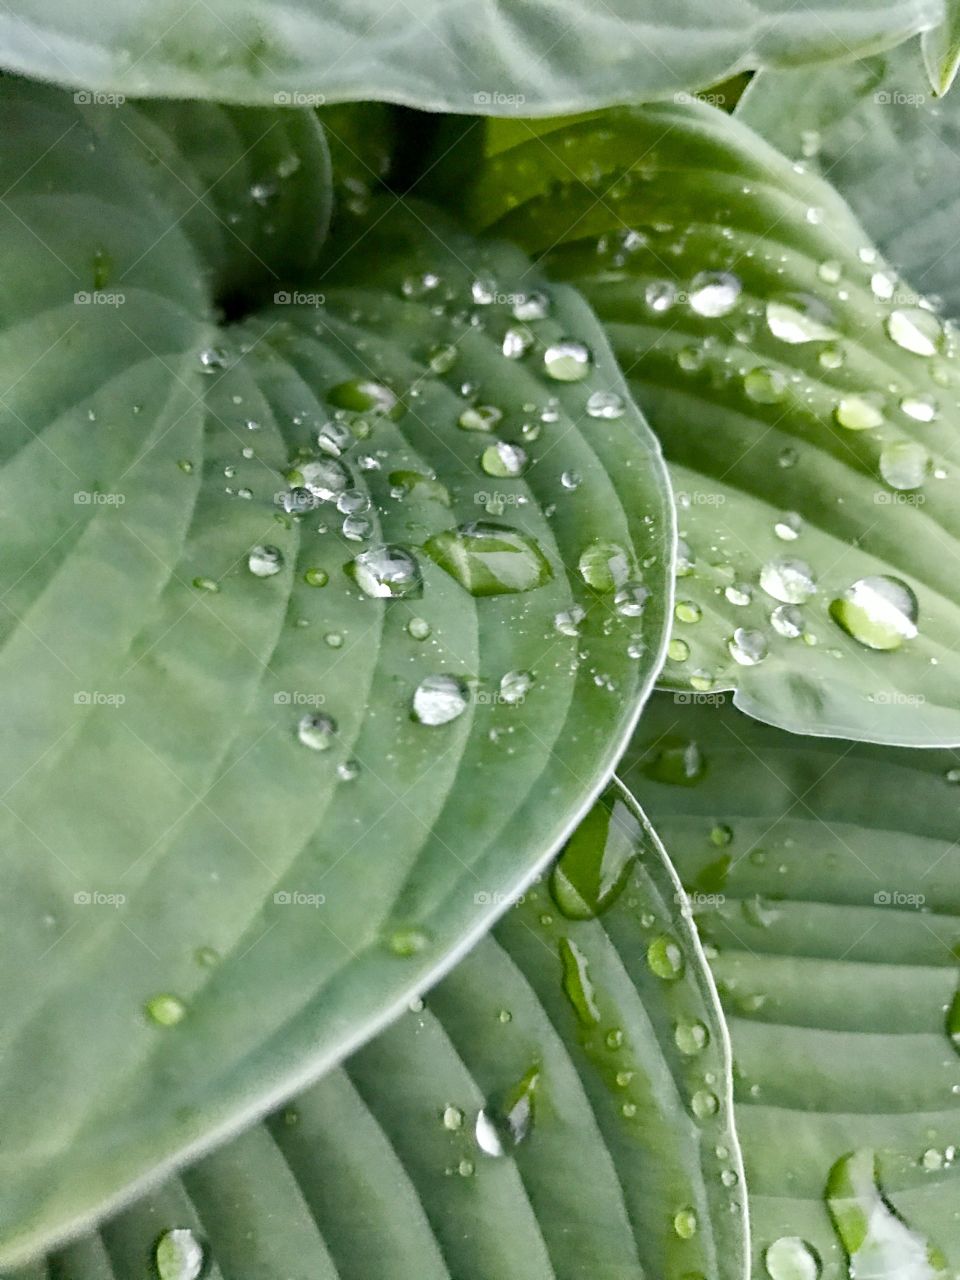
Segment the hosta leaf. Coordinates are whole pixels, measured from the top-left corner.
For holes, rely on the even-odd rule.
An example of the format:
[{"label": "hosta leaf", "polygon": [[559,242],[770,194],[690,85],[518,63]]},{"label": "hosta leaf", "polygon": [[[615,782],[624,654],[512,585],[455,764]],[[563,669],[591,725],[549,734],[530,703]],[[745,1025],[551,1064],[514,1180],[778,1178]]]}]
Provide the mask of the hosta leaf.
[{"label": "hosta leaf", "polygon": [[[218,331],[199,254],[222,207],[184,214],[176,138],[193,136],[188,112],[168,135],[169,205],[144,163],[138,112],[86,106],[55,90],[3,84],[0,382],[3,386],[3,613],[0,837],[8,894],[2,941],[0,1108],[0,1253],[5,1263],[74,1228],[141,1178],[226,1134],[342,1058],[450,965],[557,847],[606,779],[663,653],[674,537],[662,463],[589,309],[571,289],[549,289],[518,249],[479,243],[428,212],[385,202],[335,276],[285,281],[276,304]],[[472,596],[432,546],[476,518],[495,522],[463,538],[488,594]],[[502,354],[514,307],[532,293],[543,320],[528,320],[517,359]],[[585,413],[587,399],[601,392],[624,400],[616,421]],[[288,205],[267,197],[258,234]],[[563,358],[580,380],[559,382],[547,368]],[[223,174],[244,160],[225,148]],[[268,263],[261,287],[276,292]]]},{"label": "hosta leaf", "polygon": [[[846,1253],[855,1260],[849,1274],[942,1280],[960,1268],[956,1149],[960,1104],[960,1059],[947,1034],[947,1019],[957,985],[957,946],[960,930],[956,835],[960,755],[953,751],[915,751],[793,737],[746,719],[708,694],[695,706],[681,694],[655,698],[624,766],[624,777],[647,808],[687,887],[728,1017],[733,1042],[736,1112],[750,1195],[755,1273],[847,1280]],[[822,1273],[806,1260],[797,1238],[823,1263]]]},{"label": "hosta leaf", "polygon": [[956,430],[958,369],[954,335],[890,274],[844,204],[824,182],[794,167],[736,121],[711,108],[671,106],[601,114],[570,124],[547,121],[521,141],[492,125],[488,158],[472,197],[475,220],[539,253],[549,274],[578,283],[603,322],[635,395],[662,439],[680,497],[681,554],[677,625],[664,681],[682,689],[735,688],[737,703],[752,714],[795,730],[924,745],[960,742],[960,672],[953,646],[960,618],[955,568],[960,522],[950,482],[960,456]]},{"label": "hosta leaf", "polygon": [[149,1277],[158,1238],[170,1252],[192,1233],[217,1280],[298,1280],[376,1276],[388,1280],[579,1280],[586,1275],[673,1280],[692,1275],[741,1280],[747,1270],[742,1169],[730,1113],[728,1044],[711,981],[676,877],[631,799],[614,789],[593,809],[549,879],[538,884],[425,1000],[285,1110],[217,1152],[31,1275],[69,1275],[72,1280]]},{"label": "hosta leaf", "polygon": [[802,79],[791,72],[758,75],[738,106],[738,115],[787,155],[823,172],[850,204],[880,249],[915,289],[942,300],[944,311],[955,319],[960,313],[960,276],[955,249],[960,180],[960,103],[953,93],[940,102],[931,95],[916,44],[843,68],[819,68]]},{"label": "hosta leaf", "polygon": [[844,0],[815,0],[798,10],[775,0],[673,0],[667,11],[654,0],[593,0],[575,4],[491,7],[456,3],[439,6],[421,0],[386,8],[372,0],[305,0],[293,7],[274,0],[216,0],[184,9],[178,0],[117,0],[97,17],[96,29],[66,0],[11,0],[0,18],[0,40],[6,68],[57,82],[138,96],[157,95],[300,105],[373,98],[437,110],[482,111],[508,115],[568,111],[646,96],[659,96],[716,82],[734,70],[848,57],[891,45],[942,20],[944,0],[870,0],[853,7]]}]

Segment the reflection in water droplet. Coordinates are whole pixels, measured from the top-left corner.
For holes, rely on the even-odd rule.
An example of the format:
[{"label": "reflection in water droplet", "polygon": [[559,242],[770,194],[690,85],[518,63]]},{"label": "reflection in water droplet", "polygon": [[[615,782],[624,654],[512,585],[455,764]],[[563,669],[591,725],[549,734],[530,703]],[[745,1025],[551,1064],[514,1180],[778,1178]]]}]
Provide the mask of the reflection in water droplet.
[{"label": "reflection in water droplet", "polygon": [[650,943],[647,952],[647,961],[650,968],[657,976],[666,980],[675,980],[682,976],[685,968],[685,963],[682,951],[677,941],[668,935],[662,935]]},{"label": "reflection in water droplet", "polygon": [[875,1157],[871,1150],[860,1150],[839,1159],[830,1170],[825,1193],[826,1202],[834,1227],[848,1258],[850,1275],[856,1277],[888,1277],[898,1280],[948,1280],[946,1260],[937,1248],[908,1226],[887,1201],[880,1187]]},{"label": "reflection in water droplet", "polygon": [[476,522],[436,534],[426,541],[423,548],[427,555],[475,597],[527,591],[545,585],[553,576],[550,565],[536,540],[531,536],[509,527],[492,523]]},{"label": "reflection in water droplet", "polygon": [[780,558],[767,563],[762,567],[760,575],[760,585],[766,593],[780,602],[795,604],[802,603],[815,593],[816,589],[811,568],[805,561],[789,558]]},{"label": "reflection in water droplet", "polygon": [[811,1247],[799,1237],[785,1237],[780,1238],[768,1247],[764,1255],[764,1265],[771,1280],[819,1280],[821,1267],[819,1259]]},{"label": "reflection in water droplet", "polygon": [[893,310],[887,320],[886,330],[891,339],[903,349],[919,356],[928,357],[934,356],[944,348],[944,329],[938,318],[929,310],[919,307]]},{"label": "reflection in water droplet", "polygon": [[780,371],[772,368],[758,367],[747,373],[744,379],[744,388],[748,397],[756,403],[769,404],[779,402],[783,397],[787,388],[787,377]]},{"label": "reflection in water droplet", "polygon": [[708,272],[697,273],[691,284],[690,305],[695,312],[707,318],[717,318],[727,315],[735,306],[739,298],[742,286],[738,278],[733,274],[726,272]]},{"label": "reflection in water droplet", "polygon": [[834,327],[834,318],[828,307],[816,297],[800,293],[784,294],[780,299],[768,301],[766,305],[766,320],[771,333],[781,341],[794,345],[815,341],[831,341],[839,336]]},{"label": "reflection in water droplet", "polygon": [[544,365],[547,375],[557,381],[570,382],[581,381],[588,375],[592,362],[592,355],[589,348],[578,340],[566,339],[551,344],[544,353]]},{"label": "reflection in water droplet", "polygon": [[167,1027],[173,1026],[181,1022],[186,1015],[187,1009],[185,1004],[178,996],[167,993],[163,993],[155,996],[146,1002],[144,1008],[149,1019],[157,1025]]},{"label": "reflection in water droplet", "polygon": [[503,415],[500,409],[492,405],[479,405],[469,407],[461,413],[458,419],[458,426],[464,430],[486,433],[491,433],[502,419]]},{"label": "reflection in water droplet", "polygon": [[745,628],[737,628],[728,642],[728,650],[731,656],[739,665],[748,666],[757,665],[766,657],[768,652],[766,638],[762,632],[758,630]]},{"label": "reflection in water droplet", "polygon": [[327,402],[336,407],[361,413],[390,414],[396,407],[399,401],[396,395],[387,385],[366,379],[354,379],[337,384],[326,393]]},{"label": "reflection in water droplet", "polygon": [[334,744],[337,728],[335,720],[331,717],[323,713],[304,715],[300,720],[297,727],[297,736],[301,744],[313,750],[320,751],[327,751]]},{"label": "reflection in water droplet", "polygon": [[250,550],[247,561],[250,572],[256,576],[263,578],[276,575],[281,571],[284,561],[281,551],[274,546],[258,545]]},{"label": "reflection in water droplet", "polygon": [[419,565],[414,556],[404,547],[394,544],[387,544],[361,553],[344,565],[344,571],[366,595],[375,598],[415,598],[422,595],[422,579]]},{"label": "reflection in water droplet", "polygon": [[685,1207],[676,1213],[673,1220],[674,1229],[678,1237],[684,1240],[689,1240],[695,1235],[698,1227],[697,1217],[693,1209],[689,1207]]},{"label": "reflection in water droplet", "polygon": [[502,441],[498,441],[486,448],[481,455],[480,464],[485,474],[499,478],[516,478],[524,472],[528,463],[528,457],[525,450],[518,445]]},{"label": "reflection in water droplet", "polygon": [[535,1095],[540,1073],[538,1068],[532,1068],[516,1085],[501,1096],[490,1101],[478,1114],[475,1127],[475,1135],[478,1146],[486,1155],[496,1158],[502,1157],[515,1148],[529,1136],[534,1118]]},{"label": "reflection in water droplet", "polygon": [[783,603],[773,610],[770,618],[772,626],[778,634],[787,638],[796,638],[802,635],[805,629],[805,624],[802,612],[795,606]]},{"label": "reflection in water droplet", "polygon": [[691,740],[668,739],[660,743],[652,759],[643,764],[643,771],[646,776],[655,781],[667,784],[689,786],[696,785],[706,774],[706,762],[697,743]]},{"label": "reflection in water droplet", "polygon": [[588,1028],[597,1025],[600,1020],[600,1014],[596,1002],[594,988],[589,976],[587,960],[582,952],[572,940],[563,937],[559,943],[559,951],[562,967],[562,983],[564,991],[573,1006],[578,1019],[583,1026]]},{"label": "reflection in water droplet", "polygon": [[703,1050],[709,1041],[709,1033],[703,1022],[695,1021],[690,1023],[678,1023],[675,1028],[675,1042],[679,1050],[687,1056],[695,1056]]},{"label": "reflection in water droplet", "polygon": [[598,540],[586,547],[579,558],[578,567],[582,578],[587,585],[602,593],[613,592],[625,584],[630,574],[630,566],[628,554],[624,548],[613,542]]},{"label": "reflection in water droplet", "polygon": [[589,416],[600,419],[613,420],[622,417],[625,411],[625,403],[622,396],[615,392],[598,390],[592,393],[586,402],[586,410]]},{"label": "reflection in water droplet", "polygon": [[704,1089],[696,1092],[691,1099],[691,1107],[694,1114],[698,1119],[706,1119],[717,1114],[719,1107],[719,1102],[716,1096],[708,1090]]},{"label": "reflection in water droplet", "polygon": [[501,678],[499,686],[499,696],[501,701],[509,705],[517,705],[523,702],[527,694],[533,686],[534,680],[532,673],[528,671],[511,671],[504,674]]},{"label": "reflection in water droplet", "polygon": [[154,1259],[159,1280],[198,1280],[204,1268],[205,1258],[204,1251],[191,1230],[186,1228],[174,1228],[164,1232],[157,1242]]},{"label": "reflection in water droplet", "polygon": [[417,722],[429,726],[439,726],[457,719],[465,710],[469,701],[467,687],[461,679],[450,675],[439,674],[425,677],[416,688],[412,702],[412,715]]},{"label": "reflection in water droplet", "polygon": [[879,462],[880,475],[886,483],[896,490],[903,491],[915,490],[921,487],[931,471],[932,461],[928,450],[918,442],[904,440],[891,442],[883,447]]},{"label": "reflection in water droplet", "polygon": [[915,594],[905,582],[892,576],[878,575],[861,578],[845,590],[842,596],[830,603],[830,615],[841,628],[865,647],[880,650],[891,650],[899,648],[905,640],[912,639],[917,635],[918,603]]},{"label": "reflection in water droplet", "polygon": [[287,476],[288,481],[295,489],[302,488],[314,497],[322,501],[333,501],[352,486],[352,476],[344,463],[337,458],[330,457],[299,463]]},{"label": "reflection in water droplet", "polygon": [[865,396],[849,395],[840,399],[834,412],[837,423],[846,429],[856,431],[879,428],[883,422],[883,414],[879,406]]},{"label": "reflection in water droplet", "polygon": [[623,891],[641,846],[642,830],[639,820],[614,791],[608,791],[594,806],[572,836],[554,867],[550,880],[551,893],[561,913],[569,919],[591,919],[605,912]]}]

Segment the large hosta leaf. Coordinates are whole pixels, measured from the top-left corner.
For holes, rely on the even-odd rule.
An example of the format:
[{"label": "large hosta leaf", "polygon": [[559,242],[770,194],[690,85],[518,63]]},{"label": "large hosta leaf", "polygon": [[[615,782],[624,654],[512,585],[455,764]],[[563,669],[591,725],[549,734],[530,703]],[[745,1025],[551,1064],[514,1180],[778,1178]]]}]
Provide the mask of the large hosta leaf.
[{"label": "large hosta leaf", "polygon": [[[843,1249],[854,1255],[864,1210],[873,1212],[872,1244],[849,1274],[938,1280],[960,1269],[956,1146],[960,1123],[960,1060],[946,1030],[957,981],[957,945],[960,934],[957,836],[959,757],[954,751],[920,752],[794,737],[750,721],[706,694],[698,705],[664,695],[655,699],[624,765],[624,777],[646,806],[688,889],[729,1020],[733,1043],[736,1109],[750,1192],[755,1275],[813,1276],[820,1274],[791,1239],[799,1237],[823,1262],[822,1280],[847,1280]],[[922,1245],[881,1207],[878,1185]],[[925,1259],[926,1247],[945,1253],[949,1267]]]},{"label": "large hosta leaf", "polygon": [[549,880],[538,884],[423,1003],[279,1114],[208,1158],[86,1239],[29,1272],[30,1277],[70,1276],[71,1280],[147,1280],[157,1248],[189,1250],[188,1230],[207,1256],[209,1280],[491,1280],[581,1280],[585,1277],[668,1280],[707,1274],[713,1280],[741,1280],[747,1271],[742,1169],[731,1117],[728,1045],[714,990],[676,877],[633,803],[620,791],[610,791],[585,821]]},{"label": "large hosta leaf", "polygon": [[960,316],[960,269],[955,248],[960,199],[960,103],[955,93],[937,101],[930,92],[916,44],[843,68],[820,68],[804,77],[789,72],[762,74],[750,85],[738,108],[738,116],[791,157],[824,174],[849,202],[876,243],[914,288],[941,299],[947,315]]},{"label": "large hosta leaf", "polygon": [[737,689],[737,703],[754,715],[795,730],[924,745],[960,742],[960,665],[954,647],[960,616],[956,576],[960,513],[955,498],[958,378],[955,336],[888,271],[847,208],[826,183],[795,168],[739,123],[703,105],[614,112],[538,127],[491,125],[487,160],[471,199],[476,220],[542,254],[546,271],[580,285],[603,322],[633,391],[661,438],[679,490],[681,551],[677,627],[664,679],[679,689]]},{"label": "large hosta leaf", "polygon": [[[4,82],[0,257],[3,598],[0,844],[6,885],[0,989],[0,1255],[9,1262],[81,1222],[143,1176],[228,1133],[354,1049],[467,948],[566,836],[610,771],[662,654],[671,571],[672,521],[658,449],[630,402],[616,421],[586,413],[589,397],[627,394],[590,309],[569,289],[549,291],[519,250],[477,242],[420,210],[384,203],[324,283],[307,276],[278,290],[265,252],[274,226],[314,183],[293,153],[230,201],[232,174],[264,154],[241,126],[224,152],[217,191],[199,210],[181,192],[200,174],[215,178],[204,148],[211,117],[93,108],[56,91]],[[218,331],[210,315],[214,282],[234,296],[233,226],[264,260],[260,286],[277,304]],[[306,201],[300,248],[310,256],[325,204]],[[517,337],[512,307],[548,313]],[[456,534],[479,517],[495,525]]]},{"label": "large hosta leaf", "polygon": [[671,93],[709,84],[738,69],[849,57],[890,45],[942,20],[944,0],[813,0],[799,8],[774,0],[674,0],[666,8],[655,0],[580,0],[576,3],[476,5],[460,0],[441,5],[424,0],[385,6],[375,0],[302,0],[294,6],[274,0],[214,0],[185,7],[177,0],[115,0],[97,16],[96,28],[69,0],[10,0],[0,15],[0,46],[5,67],[57,82],[132,95],[167,95],[259,103],[379,99],[429,108],[514,115],[570,110]]}]

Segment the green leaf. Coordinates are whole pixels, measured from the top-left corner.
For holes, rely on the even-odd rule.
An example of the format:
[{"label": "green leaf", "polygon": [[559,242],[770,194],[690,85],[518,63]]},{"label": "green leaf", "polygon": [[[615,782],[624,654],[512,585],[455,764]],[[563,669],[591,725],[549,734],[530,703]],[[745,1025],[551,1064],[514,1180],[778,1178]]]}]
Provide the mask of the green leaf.
[{"label": "green leaf", "polygon": [[[960,1059],[947,1034],[947,1011],[956,990],[960,917],[956,841],[960,757],[956,752],[907,750],[791,736],[744,718],[714,694],[655,697],[623,765],[623,778],[645,806],[687,888],[727,1015],[734,1049],[735,1107],[749,1187],[755,1275],[780,1274],[763,1259],[777,1241],[784,1274],[846,1280],[845,1252],[854,1260],[851,1273],[932,1280],[960,1266],[960,1225],[955,1212],[957,1188],[956,1139],[960,1110]],[[795,1237],[807,1243],[824,1268],[786,1270]],[[673,783],[681,757],[688,786]]]},{"label": "green leaf", "polygon": [[822,68],[802,77],[792,72],[762,74],[754,80],[738,107],[736,114],[789,156],[826,175],[848,201],[879,248],[915,289],[938,299],[949,316],[960,317],[960,269],[954,252],[960,178],[960,105],[955,94],[938,101],[931,97],[918,47],[910,43],[892,53],[842,68]]},{"label": "green leaf", "polygon": [[943,0],[871,0],[854,7],[845,0],[815,0],[799,9],[771,0],[673,0],[667,12],[654,0],[617,0],[549,6],[510,5],[497,12],[461,3],[440,6],[421,0],[387,8],[373,0],[306,0],[295,8],[269,0],[221,0],[184,9],[178,0],[114,0],[92,28],[87,16],[65,0],[12,0],[0,18],[0,43],[8,69],[56,82],[131,95],[209,98],[249,103],[305,105],[372,98],[425,108],[510,115],[570,111],[621,101],[662,96],[714,83],[739,70],[850,57],[892,45],[943,19]]},{"label": "green leaf", "polygon": [[[577,1280],[586,1275],[666,1279],[703,1274],[718,1280],[740,1280],[747,1272],[742,1166],[731,1120],[728,1044],[719,1006],[679,882],[633,801],[612,789],[590,814],[548,881],[539,883],[425,1000],[285,1110],[206,1159],[78,1244],[49,1260],[49,1273],[77,1280],[146,1276],[159,1237],[170,1251],[192,1230],[218,1280],[315,1280],[353,1275],[405,1280]],[[645,953],[668,936],[675,967],[659,977]],[[570,916],[570,882],[584,894]]]},{"label": "green leaf", "polygon": [[664,444],[681,508],[677,624],[663,681],[678,689],[736,689],[736,703],[751,714],[797,731],[924,745],[960,742],[960,671],[953,645],[960,621],[955,565],[960,518],[949,481],[960,459],[956,428],[958,369],[954,334],[891,275],[842,201],[824,181],[798,170],[737,121],[711,108],[672,106],[604,113],[574,122],[542,122],[519,142],[517,127],[494,126],[471,199],[475,221],[541,255],[546,272],[580,287],[602,320],[633,392]]},{"label": "green leaf", "polygon": [[944,22],[938,27],[925,31],[921,38],[923,59],[931,86],[938,96],[946,95],[954,82],[960,62],[960,6],[956,0],[946,0],[946,16]]},{"label": "green leaf", "polygon": [[[0,843],[6,875],[0,1076],[0,1255],[6,1265],[82,1224],[144,1179],[225,1137],[343,1058],[449,967],[556,850],[607,779],[663,655],[674,531],[663,464],[588,307],[570,288],[549,288],[518,249],[478,242],[430,211],[389,201],[374,207],[360,247],[331,245],[336,271],[277,283],[265,261],[259,288],[278,302],[231,325],[213,326],[214,282],[231,279],[232,239],[223,204],[184,209],[183,183],[212,165],[177,151],[210,117],[181,107],[158,169],[146,171],[141,112],[80,104],[56,90],[4,81],[0,98],[5,196],[0,208],[3,602]],[[512,592],[475,597],[421,547],[478,517],[502,525],[496,571]],[[324,210],[306,199],[317,178],[285,165],[276,197],[249,196],[234,212],[264,245],[272,219],[306,201],[304,247]],[[613,543],[626,577],[588,587],[579,557]],[[549,376],[547,353],[589,349],[573,383]],[[485,474],[479,456],[503,441],[498,461],[529,463],[518,477]],[[502,349],[532,295],[545,318],[527,321],[519,353]],[[594,418],[584,407],[599,392],[622,399],[622,417]],[[220,170],[254,162],[239,129]],[[395,484],[389,477],[416,471],[436,485]],[[198,256],[217,230],[224,255]],[[172,107],[150,116],[161,130]]]}]

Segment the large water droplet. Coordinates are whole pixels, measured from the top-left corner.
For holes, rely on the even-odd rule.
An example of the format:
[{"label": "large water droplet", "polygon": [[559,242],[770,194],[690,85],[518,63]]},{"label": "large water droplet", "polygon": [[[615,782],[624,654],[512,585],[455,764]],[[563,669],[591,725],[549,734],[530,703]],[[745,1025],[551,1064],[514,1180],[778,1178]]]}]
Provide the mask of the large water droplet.
[{"label": "large water droplet", "polygon": [[157,1243],[154,1258],[159,1280],[198,1280],[204,1268],[205,1258],[204,1251],[191,1230],[186,1228],[174,1228],[164,1232]]},{"label": "large water droplet", "polygon": [[920,488],[929,475],[932,464],[931,457],[927,449],[918,442],[904,440],[892,442],[883,447],[879,462],[880,475],[886,483],[896,490],[907,491]]},{"label": "large water droplet", "polygon": [[816,588],[810,566],[804,561],[792,558],[780,558],[766,563],[762,568],[760,574],[760,584],[764,591],[773,598],[783,603],[796,604],[802,603],[815,593]]},{"label": "large water droplet", "polygon": [[527,591],[545,585],[553,576],[550,565],[536,540],[531,536],[509,527],[487,522],[476,522],[433,535],[423,546],[425,553],[475,597]]},{"label": "large water droplet", "polygon": [[481,456],[480,462],[482,470],[488,475],[498,478],[515,478],[521,475],[527,467],[528,459],[526,452],[521,446],[503,441],[498,441],[486,448]]},{"label": "large water droplet", "polygon": [[578,564],[579,571],[585,583],[598,592],[607,593],[616,591],[626,583],[630,575],[630,564],[628,554],[622,546],[612,542],[599,540],[590,544],[581,554]]},{"label": "large water droplet", "polygon": [[344,571],[366,595],[376,598],[415,598],[422,595],[422,579],[419,564],[413,555],[404,547],[394,544],[389,544],[376,548],[372,548],[355,557],[344,566]]},{"label": "large water droplet", "polygon": [[872,1150],[861,1150],[840,1158],[831,1169],[826,1186],[826,1203],[835,1229],[849,1260],[850,1275],[854,1277],[889,1277],[898,1280],[948,1280],[946,1260],[939,1250],[918,1233],[909,1228],[884,1197],[879,1184],[875,1158]]},{"label": "large water droplet", "polygon": [[591,919],[607,910],[622,892],[641,845],[642,829],[638,819],[615,792],[608,792],[594,806],[574,833],[554,867],[551,879],[552,894],[562,915],[572,919]]},{"label": "large water droplet", "polygon": [[876,575],[857,580],[830,604],[830,615],[840,627],[865,647],[880,650],[891,650],[899,648],[905,640],[914,638],[917,634],[918,604],[915,594],[907,584],[898,578],[886,575]]},{"label": "large water droplet", "polygon": [[766,302],[766,318],[769,329],[778,339],[792,345],[801,344],[813,341],[829,341],[838,338],[832,313],[822,301],[811,295],[795,293],[784,295],[779,299]]},{"label": "large water droplet", "polygon": [[763,632],[754,629],[742,628],[737,628],[728,642],[728,650],[731,656],[740,665],[747,666],[758,665],[767,655],[767,642]]},{"label": "large water droplet", "polygon": [[282,552],[274,546],[266,545],[258,545],[250,550],[247,561],[249,570],[257,577],[264,578],[276,575],[281,571],[284,563]]},{"label": "large water droplet", "polygon": [[438,726],[451,722],[460,716],[467,707],[469,700],[467,687],[461,679],[452,675],[439,674],[425,677],[416,688],[412,702],[412,717],[423,725]]},{"label": "large water droplet", "polygon": [[458,426],[464,430],[485,433],[491,433],[503,417],[502,411],[495,406],[483,404],[469,407],[462,412],[458,419]]},{"label": "large water droplet", "polygon": [[581,381],[589,374],[592,362],[592,355],[589,348],[582,342],[572,339],[566,339],[551,344],[544,353],[544,365],[547,375],[557,381],[570,382]]},{"label": "large water droplet", "polygon": [[944,329],[937,316],[927,309],[916,307],[893,310],[887,320],[886,329],[891,339],[900,347],[914,354],[925,357],[932,357],[944,348]]},{"label": "large water droplet", "polygon": [[800,1238],[783,1236],[768,1247],[764,1255],[764,1265],[771,1280],[819,1280],[821,1269],[819,1258],[810,1246]]},{"label": "large water droplet", "polygon": [[727,315],[735,306],[739,298],[742,287],[738,277],[728,272],[699,272],[691,282],[690,305],[695,312],[707,318],[717,318]]},{"label": "large water droplet", "polygon": [[747,373],[744,378],[744,389],[748,397],[756,403],[771,404],[779,402],[783,397],[787,388],[787,377],[780,371],[772,368],[758,367]]},{"label": "large water droplet", "polygon": [[288,481],[296,488],[302,487],[316,498],[325,501],[333,501],[352,486],[352,477],[346,465],[337,458],[330,457],[301,463],[288,475]]},{"label": "large water droplet", "polygon": [[336,385],[326,393],[326,398],[329,403],[339,408],[364,413],[369,412],[383,415],[391,413],[396,408],[398,401],[396,394],[384,384],[368,379],[352,379]]},{"label": "large water droplet", "polygon": [[685,966],[683,953],[677,941],[668,935],[661,935],[648,945],[647,960],[650,969],[659,977],[666,980],[675,980],[682,976]]},{"label": "large water droplet", "polygon": [[573,941],[563,937],[558,945],[563,971],[562,983],[564,991],[573,1006],[578,1019],[583,1026],[589,1028],[597,1025],[600,1020],[600,1013],[596,1003],[594,987],[590,978],[586,957]]},{"label": "large water droplet", "polygon": [[499,1097],[490,1100],[478,1114],[475,1127],[475,1137],[480,1148],[486,1155],[496,1158],[504,1156],[521,1144],[530,1133],[534,1118],[535,1095],[540,1075],[539,1068],[535,1067],[530,1069],[518,1083]]}]

